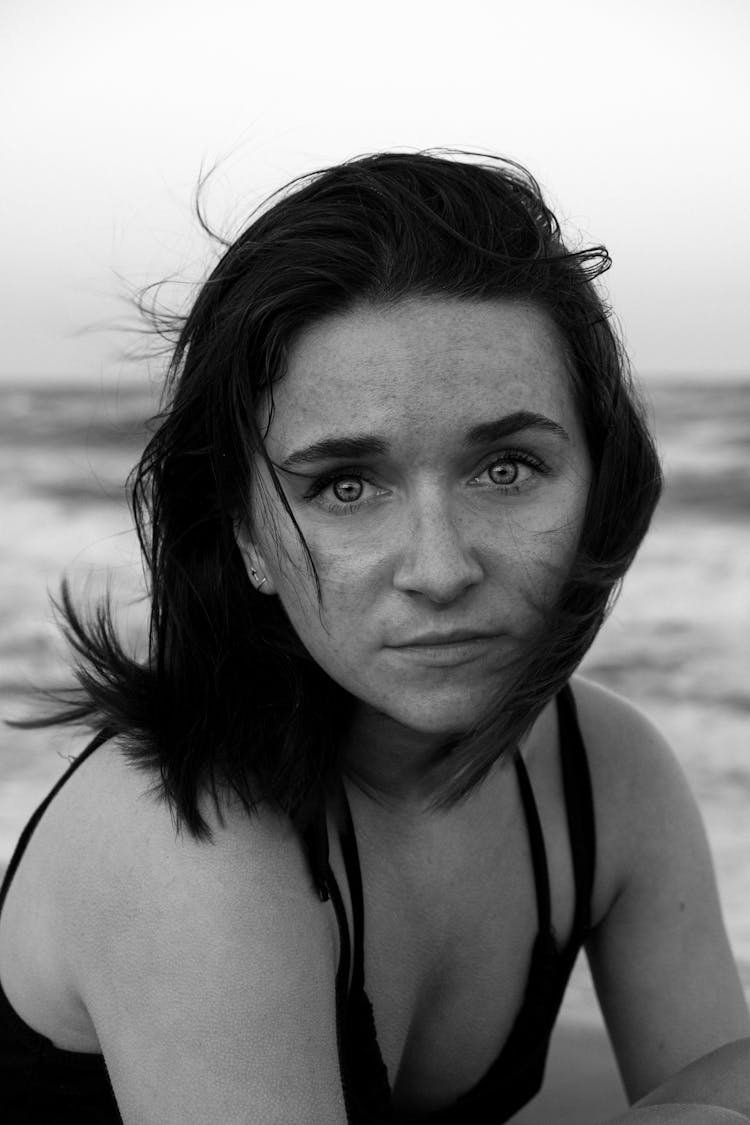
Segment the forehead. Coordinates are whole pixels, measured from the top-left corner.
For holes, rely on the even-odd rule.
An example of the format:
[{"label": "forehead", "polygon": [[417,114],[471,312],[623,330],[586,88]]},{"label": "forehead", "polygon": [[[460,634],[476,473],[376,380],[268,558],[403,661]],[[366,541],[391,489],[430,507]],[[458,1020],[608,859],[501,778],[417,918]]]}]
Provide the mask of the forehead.
[{"label": "forehead", "polygon": [[298,334],[289,350],[287,373],[274,387],[274,417],[267,439],[272,456],[304,440],[317,440],[331,432],[372,430],[414,442],[428,434],[441,443],[452,432],[519,409],[541,413],[572,429],[576,429],[575,411],[563,346],[554,324],[544,311],[532,305],[508,300],[473,301],[439,297],[407,299],[391,307],[362,306],[318,321]]}]

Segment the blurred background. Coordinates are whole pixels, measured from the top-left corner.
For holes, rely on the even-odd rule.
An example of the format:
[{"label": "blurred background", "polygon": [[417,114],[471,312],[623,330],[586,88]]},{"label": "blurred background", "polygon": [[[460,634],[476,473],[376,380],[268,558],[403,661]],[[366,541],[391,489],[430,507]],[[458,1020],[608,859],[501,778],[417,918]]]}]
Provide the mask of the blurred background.
[{"label": "blurred background", "polygon": [[[605,282],[655,425],[668,476],[665,499],[612,617],[585,662],[586,673],[630,697],[655,719],[680,756],[705,814],[733,947],[750,990],[750,754],[750,361],[747,325],[750,224],[747,217],[750,6],[743,0],[543,0],[530,4],[388,0],[366,6],[329,0],[273,6],[220,0],[129,0],[128,5],[80,0],[4,0],[0,14],[0,91],[4,111],[0,288],[0,718],[27,714],[24,692],[31,684],[60,678],[65,664],[47,599],[66,572],[77,591],[94,595],[110,581],[135,631],[142,616],[140,570],[122,485],[143,444],[143,424],[157,400],[162,365],[133,354],[144,345],[125,297],[133,289],[169,278],[161,298],[182,309],[216,254],[191,213],[200,172],[216,166],[205,198],[209,221],[231,237],[254,207],[292,177],[365,152],[449,146],[512,156],[534,172],[573,243],[604,242],[615,262]],[[579,1125],[618,1103],[617,1083],[587,974],[577,969],[554,1046],[547,1090],[518,1122],[562,1121],[569,1103]],[[26,817],[81,744],[69,734],[5,730],[0,758],[0,866],[5,864]]]}]

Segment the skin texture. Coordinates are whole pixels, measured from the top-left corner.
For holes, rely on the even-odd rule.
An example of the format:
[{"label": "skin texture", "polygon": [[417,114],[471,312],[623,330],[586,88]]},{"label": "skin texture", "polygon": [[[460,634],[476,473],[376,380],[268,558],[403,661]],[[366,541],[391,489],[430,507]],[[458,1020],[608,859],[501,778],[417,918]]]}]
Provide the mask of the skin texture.
[{"label": "skin texture", "polygon": [[[509,301],[408,300],[386,310],[367,306],[320,322],[302,333],[291,349],[287,373],[275,388],[273,417],[265,445],[272,462],[280,468],[293,453],[335,435],[376,434],[388,444],[382,453],[354,459],[325,457],[278,473],[314,560],[322,587],[322,613],[302,547],[267,478],[254,497],[258,517],[253,534],[242,539],[248,565],[267,579],[260,592],[279,597],[300,638],[321,666],[360,702],[348,754],[349,767],[373,788],[397,801],[417,799],[428,780],[428,758],[440,740],[465,728],[487,704],[512,659],[556,591],[578,541],[591,469],[559,341],[546,313]],[[444,663],[420,649],[394,647],[432,631],[447,632],[458,628],[495,635],[465,661]],[[475,427],[520,411],[539,414],[563,428],[565,435],[538,426],[466,445],[466,434]],[[320,475],[335,472],[339,478],[313,497],[308,496]]]}]

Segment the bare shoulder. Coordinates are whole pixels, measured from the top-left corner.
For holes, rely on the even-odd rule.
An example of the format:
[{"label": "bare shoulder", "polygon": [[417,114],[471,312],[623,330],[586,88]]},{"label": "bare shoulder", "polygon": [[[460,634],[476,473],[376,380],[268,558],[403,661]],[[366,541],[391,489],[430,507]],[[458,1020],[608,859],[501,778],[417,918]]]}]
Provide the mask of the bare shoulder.
[{"label": "bare shoulder", "polygon": [[573,684],[591,767],[597,831],[597,881],[599,888],[587,953],[600,1002],[629,1097],[637,1100],[688,1064],[732,1040],[748,1034],[748,1012],[724,924],[709,844],[699,809],[677,757],[653,724],[631,705],[605,689],[579,679]]},{"label": "bare shoulder", "polygon": [[[224,1120],[319,1120],[305,1116],[312,1103],[320,1120],[343,1121],[336,1050],[335,1001],[336,946],[334,925],[314,891],[301,843],[288,819],[262,805],[252,817],[237,802],[225,801],[220,819],[210,799],[202,801],[202,811],[214,835],[210,842],[196,840],[185,830],[177,833],[168,807],[155,790],[153,777],[129,763],[115,743],[102,746],[78,770],[58,811],[68,828],[78,873],[68,886],[65,941],[76,951],[73,968],[82,998],[96,1031],[125,1121],[192,1122],[218,1116]],[[280,1087],[278,1075],[291,1066],[296,1080]],[[296,1081],[307,1085],[304,1097]]]},{"label": "bare shoulder", "polygon": [[699,812],[686,777],[674,751],[657,727],[640,709],[614,692],[579,675],[571,681],[591,773],[596,820],[599,881],[608,883],[605,898],[610,900],[618,893],[637,863],[648,863],[647,852],[662,856],[666,848],[682,848],[688,836],[703,838],[703,830]]},{"label": "bare shoulder", "polygon": [[106,949],[111,933],[117,933],[117,947],[158,939],[162,948],[181,946],[183,954],[191,940],[205,953],[207,930],[221,928],[228,934],[234,926],[248,938],[243,947],[256,948],[253,939],[262,940],[265,927],[294,919],[309,937],[322,936],[330,929],[315,922],[322,916],[300,839],[288,818],[263,803],[250,816],[237,800],[223,798],[220,815],[207,794],[198,803],[210,831],[210,839],[195,839],[185,826],[178,830],[155,773],[129,762],[115,740],[99,748],[64,786],[45,816],[58,821],[50,826],[59,839],[65,839],[65,870],[71,870],[66,890],[70,918],[80,932],[80,921],[84,918],[92,949],[78,940],[82,973],[91,973],[92,950]]},{"label": "bare shoulder", "polygon": [[599,790],[608,792],[618,799],[649,793],[655,784],[668,786],[685,777],[674,752],[663,735],[649,718],[635,705],[610,689],[577,675],[572,684],[580,725],[595,786]]},{"label": "bare shoulder", "polygon": [[[177,828],[171,810],[162,793],[158,772],[129,762],[123,750],[114,740],[101,746],[80,768],[56,799],[79,848],[79,859],[89,874],[106,871],[108,888],[117,885],[116,900],[136,893],[140,898],[147,887],[164,894],[186,869],[196,890],[210,877],[211,884],[218,870],[224,872],[223,886],[233,875],[257,887],[284,874],[291,882],[308,882],[301,843],[289,820],[263,802],[251,817],[237,800],[222,796],[220,814],[207,793],[199,799],[200,810],[209,828],[210,838],[198,840],[184,827]],[[135,871],[140,879],[131,879]]]}]

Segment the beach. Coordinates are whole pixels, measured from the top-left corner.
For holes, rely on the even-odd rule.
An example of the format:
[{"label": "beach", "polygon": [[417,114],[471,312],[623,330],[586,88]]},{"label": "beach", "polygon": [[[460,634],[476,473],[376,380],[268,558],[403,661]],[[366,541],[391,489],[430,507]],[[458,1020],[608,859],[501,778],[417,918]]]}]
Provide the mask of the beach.
[{"label": "beach", "polygon": [[[648,382],[647,386],[668,481],[664,500],[612,614],[582,666],[582,672],[628,697],[653,719],[675,749],[701,806],[711,844],[728,929],[746,989],[750,995],[750,470],[750,382],[707,378]],[[156,405],[152,387],[132,384],[107,393],[75,383],[50,385],[0,384],[0,505],[3,531],[0,558],[0,718],[17,718],[29,713],[28,689],[34,684],[59,682],[65,677],[65,656],[47,599],[66,572],[76,593],[96,595],[110,583],[125,605],[120,620],[137,645],[145,620],[142,573],[122,483],[144,444],[144,420]],[[579,960],[553,1041],[545,1087],[540,1097],[513,1120],[520,1125],[582,1125],[605,1120],[626,1105],[585,965]],[[0,865],[4,866],[27,817],[84,742],[77,735],[57,730],[19,731],[5,727],[0,762]]]}]

